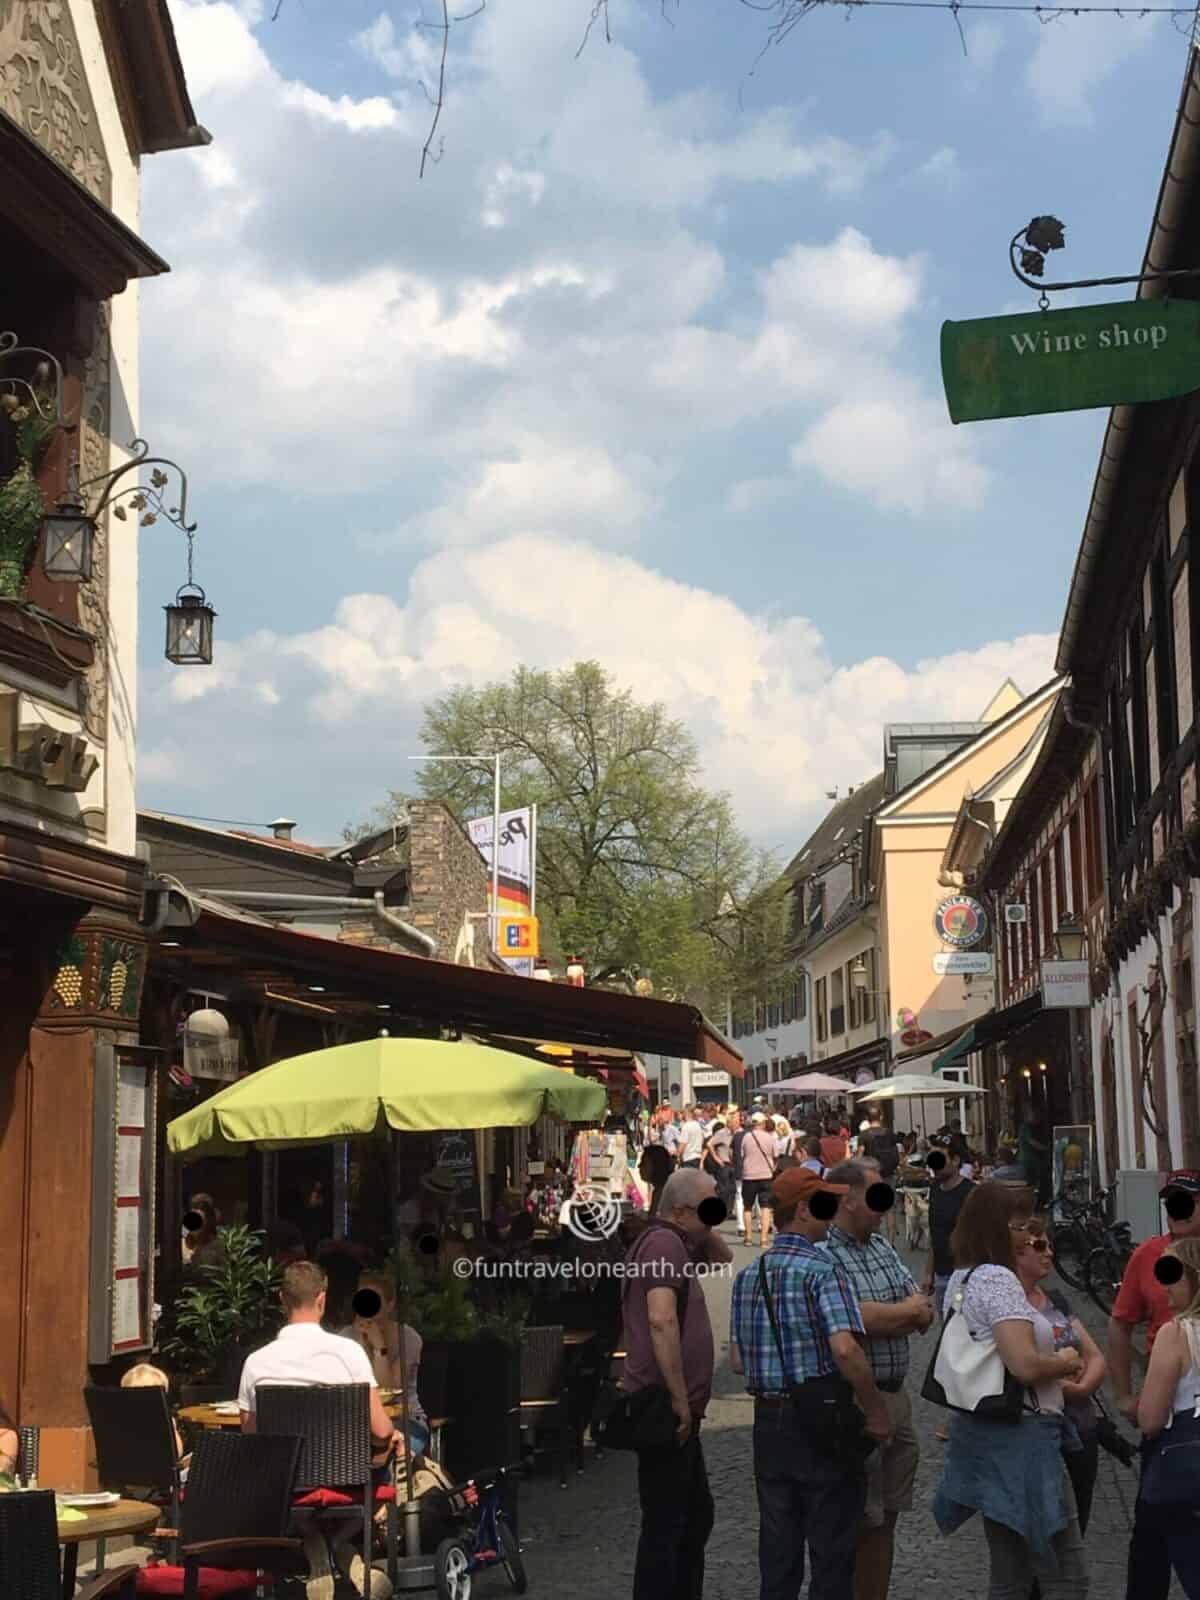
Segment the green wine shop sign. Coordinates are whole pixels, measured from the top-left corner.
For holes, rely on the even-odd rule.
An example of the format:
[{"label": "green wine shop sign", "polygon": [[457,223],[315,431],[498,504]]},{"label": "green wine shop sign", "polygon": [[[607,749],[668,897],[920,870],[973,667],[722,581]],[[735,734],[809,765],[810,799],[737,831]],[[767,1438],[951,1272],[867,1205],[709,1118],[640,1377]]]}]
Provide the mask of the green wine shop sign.
[{"label": "green wine shop sign", "polygon": [[1163,400],[1200,388],[1200,302],[1161,299],[944,323],[941,334],[941,368],[950,415],[953,423]]}]

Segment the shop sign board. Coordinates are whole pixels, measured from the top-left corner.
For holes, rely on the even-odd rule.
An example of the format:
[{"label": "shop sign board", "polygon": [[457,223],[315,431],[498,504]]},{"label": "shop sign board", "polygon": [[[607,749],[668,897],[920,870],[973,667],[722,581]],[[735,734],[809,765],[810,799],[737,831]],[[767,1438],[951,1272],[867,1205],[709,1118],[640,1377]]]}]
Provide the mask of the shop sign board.
[{"label": "shop sign board", "polygon": [[1153,299],[944,323],[941,332],[941,366],[948,407],[953,423],[1158,401],[1186,394],[1200,387],[1200,301]]},{"label": "shop sign board", "polygon": [[1090,969],[1087,961],[1058,961],[1044,960],[1041,964],[1041,975],[1043,1004],[1046,1009],[1063,1008],[1089,1008],[1091,1003]]},{"label": "shop sign board", "polygon": [[934,920],[935,930],[943,942],[958,949],[966,949],[982,942],[988,932],[988,913],[980,902],[968,895],[958,894],[943,900],[936,909]]},{"label": "shop sign board", "polygon": [[939,976],[955,975],[972,976],[991,976],[993,972],[993,956],[989,953],[961,952],[941,952],[933,955],[932,964],[934,973]]}]

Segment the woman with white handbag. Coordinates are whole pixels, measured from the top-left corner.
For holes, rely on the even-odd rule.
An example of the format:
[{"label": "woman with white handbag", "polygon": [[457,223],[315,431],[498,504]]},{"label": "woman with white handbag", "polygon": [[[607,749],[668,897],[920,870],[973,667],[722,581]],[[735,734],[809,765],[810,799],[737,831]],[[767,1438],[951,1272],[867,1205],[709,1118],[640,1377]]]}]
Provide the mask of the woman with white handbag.
[{"label": "woman with white handbag", "polygon": [[940,1530],[948,1536],[977,1512],[983,1517],[990,1562],[988,1600],[1026,1600],[1036,1577],[1045,1600],[1085,1600],[1088,1578],[1074,1498],[1062,1461],[1063,1383],[1079,1377],[1084,1365],[1077,1349],[1054,1350],[1053,1328],[1031,1307],[1015,1270],[1017,1250],[1026,1235],[1032,1198],[1028,1190],[990,1183],[978,1186],[966,1200],[951,1241],[956,1267],[947,1287],[942,1333],[922,1393],[953,1413],[942,1479],[933,1509]]}]

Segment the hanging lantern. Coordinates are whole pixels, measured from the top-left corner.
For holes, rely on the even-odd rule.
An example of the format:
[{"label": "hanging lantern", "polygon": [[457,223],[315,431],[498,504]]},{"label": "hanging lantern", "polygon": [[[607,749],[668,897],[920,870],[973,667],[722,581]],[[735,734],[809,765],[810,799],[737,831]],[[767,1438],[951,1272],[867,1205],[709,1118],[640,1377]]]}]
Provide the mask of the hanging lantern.
[{"label": "hanging lantern", "polygon": [[165,658],[176,665],[211,664],[213,659],[213,623],[216,613],[207,602],[203,588],[190,582],[178,591],[174,604],[165,607],[167,622]]},{"label": "hanging lantern", "polygon": [[54,512],[45,514],[42,524],[42,561],[46,577],[59,581],[89,582],[93,572],[93,547],[95,523],[78,501],[63,499]]}]

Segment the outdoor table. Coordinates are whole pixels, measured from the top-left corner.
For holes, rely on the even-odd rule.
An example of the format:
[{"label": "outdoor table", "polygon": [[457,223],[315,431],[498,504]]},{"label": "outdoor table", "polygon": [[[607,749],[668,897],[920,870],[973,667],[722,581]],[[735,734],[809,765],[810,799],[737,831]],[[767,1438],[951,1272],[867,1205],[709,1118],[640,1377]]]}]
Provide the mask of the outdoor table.
[{"label": "outdoor table", "polygon": [[[240,1429],[240,1412],[232,1415],[217,1410],[213,1404],[202,1404],[181,1408],[178,1414],[181,1419],[205,1429]],[[429,1450],[431,1458],[440,1463],[442,1430],[452,1419],[444,1416],[427,1418],[431,1436]],[[384,1409],[394,1422],[401,1416],[401,1409],[398,1402],[385,1402]],[[572,1342],[570,1335],[567,1342]]]},{"label": "outdoor table", "polygon": [[58,1521],[57,1538],[64,1547],[63,1568],[63,1600],[70,1600],[75,1593],[78,1547],[81,1543],[95,1541],[100,1545],[111,1538],[142,1533],[155,1527],[160,1519],[160,1508],[146,1502],[122,1498],[111,1506],[79,1508],[82,1514],[80,1520]]},{"label": "outdoor table", "polygon": [[240,1428],[240,1411],[229,1414],[218,1411],[213,1404],[199,1404],[181,1408],[178,1414],[181,1419],[205,1429]]}]

